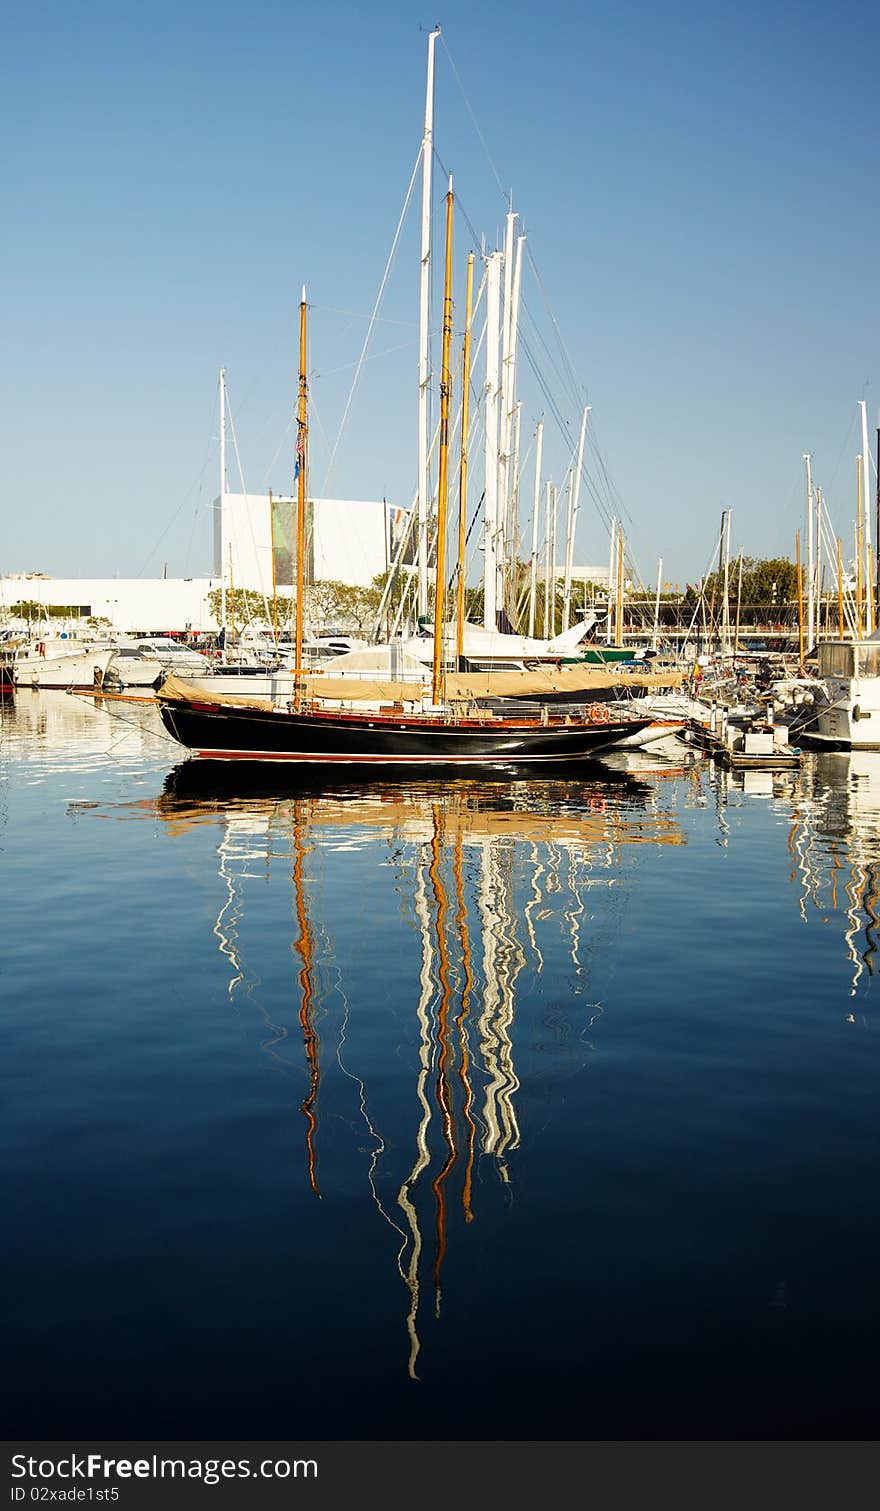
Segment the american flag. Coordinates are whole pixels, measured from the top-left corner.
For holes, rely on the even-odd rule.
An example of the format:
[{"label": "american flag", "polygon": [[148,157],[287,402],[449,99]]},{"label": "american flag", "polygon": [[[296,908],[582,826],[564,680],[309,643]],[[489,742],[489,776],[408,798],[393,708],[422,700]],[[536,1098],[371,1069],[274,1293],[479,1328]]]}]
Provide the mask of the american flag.
[{"label": "american flag", "polygon": [[298,479],[301,470],[304,462],[305,447],[304,436],[304,426],[299,422],[297,432],[297,436],[295,452],[295,459],[294,480]]}]

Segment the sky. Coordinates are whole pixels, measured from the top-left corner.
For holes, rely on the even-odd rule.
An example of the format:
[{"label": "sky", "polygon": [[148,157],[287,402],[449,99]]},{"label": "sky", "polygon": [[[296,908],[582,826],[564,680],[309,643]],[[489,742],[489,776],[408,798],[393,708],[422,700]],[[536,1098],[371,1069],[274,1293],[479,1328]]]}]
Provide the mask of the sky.
[{"label": "sky", "polygon": [[[412,503],[417,459],[418,186],[413,194],[357,388],[350,390],[421,142],[428,28],[438,23],[434,204],[438,224],[449,171],[456,190],[455,334],[461,340],[466,251],[500,244],[509,195],[527,238],[520,385],[523,522],[531,509],[534,426],[545,416],[545,476],[563,488],[583,404],[591,405],[575,561],[607,562],[610,515],[623,519],[629,556],[644,582],[686,583],[705,573],[716,550],[722,509],[732,509],[732,551],[791,558],[805,511],[804,452],[847,549],[855,511],[860,399],[866,400],[872,450],[880,411],[876,73],[880,9],[869,0],[839,6],[777,0],[501,4],[434,0],[435,10],[381,0],[372,5],[156,0],[149,6],[9,0],[1,64],[3,321],[0,572],[40,571],[56,576],[203,576],[212,570],[212,501],[219,489],[217,374],[223,365],[246,489],[291,492],[299,293],[308,287],[311,487],[318,495]],[[432,367],[439,372],[440,241],[434,267]],[[230,486],[240,486],[230,440]]]}]

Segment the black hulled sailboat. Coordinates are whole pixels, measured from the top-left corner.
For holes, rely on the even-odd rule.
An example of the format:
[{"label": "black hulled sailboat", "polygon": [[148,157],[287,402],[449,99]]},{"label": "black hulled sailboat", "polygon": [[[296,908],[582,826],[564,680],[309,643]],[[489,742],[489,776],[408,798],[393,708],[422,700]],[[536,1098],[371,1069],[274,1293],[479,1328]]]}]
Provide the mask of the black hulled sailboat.
[{"label": "black hulled sailboat", "polygon": [[429,697],[414,687],[385,690],[385,701],[362,690],[363,708],[330,704],[307,693],[302,658],[302,622],[307,454],[306,303],[304,288],[300,309],[300,360],[296,455],[297,508],[296,599],[296,659],[292,700],[280,704],[264,699],[219,694],[214,700],[204,687],[192,688],[171,677],[156,694],[162,720],[169,733],[201,759],[370,765],[374,767],[407,765],[467,767],[580,761],[647,726],[650,718],[614,718],[603,703],[590,703],[578,714],[545,706],[517,711],[499,698],[493,708],[444,699],[442,657],[446,563],[445,558],[452,309],[451,282],[453,196],[451,179],[446,201],[446,255],[440,400],[440,434],[433,675]]}]

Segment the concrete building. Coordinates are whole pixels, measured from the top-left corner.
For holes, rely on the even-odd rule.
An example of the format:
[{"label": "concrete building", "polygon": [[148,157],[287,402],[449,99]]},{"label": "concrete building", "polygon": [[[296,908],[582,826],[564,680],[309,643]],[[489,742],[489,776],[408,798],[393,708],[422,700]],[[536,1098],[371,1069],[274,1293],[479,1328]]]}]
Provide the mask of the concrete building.
[{"label": "concrete building", "polygon": [[[272,558],[274,548],[276,586],[289,594],[295,575],[295,500],[289,497],[273,498],[270,519],[270,495],[227,494],[214,502],[213,576],[179,579],[64,579],[32,572],[0,576],[0,611],[7,615],[17,602],[67,610],[70,620],[93,618],[107,621],[114,630],[183,630],[214,632],[220,627],[209,605],[209,593],[222,587],[258,591],[271,599],[273,585]],[[409,518],[407,511],[390,507],[383,501],[320,500],[308,502],[306,581],[336,580],[352,586],[368,586],[376,575],[386,570]]]},{"label": "concrete building", "polygon": [[213,631],[218,627],[209,607],[208,593],[221,585],[212,578],[172,579],[68,579],[47,577],[41,574],[15,574],[0,578],[0,609],[7,613],[18,603],[34,604],[41,607],[67,610],[71,620],[92,618],[107,620],[114,630],[124,631],[135,630],[155,631],[174,630]]},{"label": "concrete building", "polygon": [[[276,586],[289,587],[294,583],[296,500],[288,496],[271,497],[267,494],[226,494],[214,500],[214,575],[237,587],[271,594],[273,585],[272,561],[274,552]],[[408,511],[393,508],[382,501],[316,499],[307,501],[306,533],[307,537],[306,581],[339,581],[352,586],[369,586],[375,576],[388,570],[400,531],[408,521]]]}]

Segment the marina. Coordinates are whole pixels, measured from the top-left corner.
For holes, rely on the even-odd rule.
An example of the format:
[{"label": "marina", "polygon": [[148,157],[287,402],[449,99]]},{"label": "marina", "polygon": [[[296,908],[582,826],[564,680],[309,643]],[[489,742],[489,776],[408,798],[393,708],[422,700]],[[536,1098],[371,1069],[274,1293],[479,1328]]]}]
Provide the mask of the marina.
[{"label": "marina", "polygon": [[[523,1498],[515,1449],[539,1451],[542,1494],[553,1447],[593,1447],[873,1441],[878,1423],[880,828],[880,424],[870,372],[877,345],[870,180],[876,15],[791,17],[777,8],[606,11],[484,14],[451,2],[443,26],[385,12],[177,9],[159,3],[149,25],[77,14],[75,46],[22,11],[10,28],[13,162],[7,509],[0,574],[0,851],[5,877],[0,1007],[6,1209],[5,1423],[21,1444],[143,1445],[148,1472],[114,1458],[116,1478],[163,1478],[153,1447],[188,1443],[198,1472],[236,1445],[268,1451],[239,1504],[285,1503],[313,1442],[338,1491],[331,1448],[385,1449],[356,1479],[408,1500],[423,1495],[401,1448],[478,1449],[488,1484],[464,1497]],[[12,1499],[85,1498],[47,1458]]]}]

